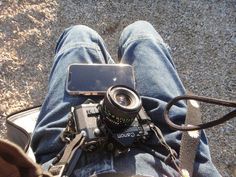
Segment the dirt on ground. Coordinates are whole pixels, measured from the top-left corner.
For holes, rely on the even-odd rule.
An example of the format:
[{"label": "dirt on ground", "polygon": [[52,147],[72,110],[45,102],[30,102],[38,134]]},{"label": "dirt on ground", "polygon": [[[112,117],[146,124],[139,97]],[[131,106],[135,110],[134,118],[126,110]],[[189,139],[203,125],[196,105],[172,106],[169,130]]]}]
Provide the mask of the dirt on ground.
[{"label": "dirt on ground", "polygon": [[[84,24],[96,30],[104,39],[113,58],[117,60],[117,47],[119,36],[123,28],[129,24],[137,20],[146,20],[153,24],[153,25],[172,49],[172,53],[177,69],[186,88],[197,94],[206,96],[236,101],[236,0],[230,0],[224,1],[216,0],[206,1],[202,0],[196,1],[180,0],[176,1],[138,0],[116,0],[118,1],[104,0],[99,1],[91,0],[0,0],[0,114],[0,137],[4,138],[6,131],[4,123],[5,117],[11,113],[22,109],[41,104],[47,91],[47,85],[48,77],[53,60],[55,44],[59,36],[65,28],[77,24]],[[236,120],[232,120],[222,125],[206,130],[208,137],[213,161],[216,165],[223,177],[236,177]],[[221,116],[229,110],[221,107],[203,105],[203,120],[206,121],[212,120]]]}]

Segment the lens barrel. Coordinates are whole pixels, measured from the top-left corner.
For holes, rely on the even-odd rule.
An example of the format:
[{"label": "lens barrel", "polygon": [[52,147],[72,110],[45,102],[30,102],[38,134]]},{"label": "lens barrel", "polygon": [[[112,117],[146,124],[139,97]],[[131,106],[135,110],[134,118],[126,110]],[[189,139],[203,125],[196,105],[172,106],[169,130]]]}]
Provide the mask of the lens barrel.
[{"label": "lens barrel", "polygon": [[136,91],[132,89],[125,86],[121,86],[119,85],[117,86],[113,86],[108,89],[102,103],[102,110],[104,117],[105,122],[108,127],[117,130],[121,128],[124,128],[131,125],[135,118],[138,114],[142,106],[141,100],[140,97]]}]

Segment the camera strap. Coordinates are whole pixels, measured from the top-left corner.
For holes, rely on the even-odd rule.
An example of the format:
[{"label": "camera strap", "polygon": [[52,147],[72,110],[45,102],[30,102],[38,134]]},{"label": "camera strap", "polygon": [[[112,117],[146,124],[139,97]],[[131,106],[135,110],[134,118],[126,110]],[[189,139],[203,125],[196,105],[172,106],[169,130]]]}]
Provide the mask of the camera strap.
[{"label": "camera strap", "polygon": [[212,104],[228,107],[236,108],[236,102],[234,101],[229,101],[218,99],[201,96],[191,95],[182,95],[184,96],[180,96],[176,97],[169,102],[164,109],[164,118],[169,127],[175,130],[185,131],[189,131],[198,130],[209,128],[223,123],[235,117],[236,117],[236,109],[226,114],[218,119],[206,123],[183,125],[178,125],[172,122],[168,116],[170,108],[178,102],[178,101],[183,100],[188,100],[192,102],[194,106],[195,104],[199,109],[199,106],[197,102],[196,101]]},{"label": "camera strap", "polygon": [[[179,159],[180,163],[179,167],[182,174],[182,176],[191,177],[193,173],[193,171],[194,163],[198,145],[199,145],[200,139],[200,133],[199,129],[194,131],[182,132],[181,144],[180,146]],[[185,119],[185,125],[196,125],[202,123],[201,118],[201,113],[199,108],[199,104],[195,101],[191,100],[188,100],[187,103],[187,113]]]},{"label": "camera strap", "polygon": [[[177,130],[183,131],[182,136],[180,150],[180,158],[179,156],[180,163],[179,170],[183,177],[191,177],[193,173],[193,168],[197,149],[200,139],[200,130],[212,127],[222,123],[235,117],[236,117],[236,109],[226,114],[220,118],[206,123],[202,123],[200,108],[199,102],[203,102],[211,104],[220,105],[222,106],[236,108],[236,102],[223,100],[193,95],[187,95],[176,97],[170,101],[167,105],[164,110],[164,117],[166,122],[172,129]],[[185,124],[181,125],[176,124],[171,121],[168,115],[170,108],[174,105],[181,100],[187,100],[187,112],[185,120]]]},{"label": "camera strap", "polygon": [[177,154],[174,149],[173,149],[169,146],[165,140],[165,139],[161,131],[158,127],[153,124],[150,125],[152,131],[153,131],[155,135],[159,141],[159,142],[168,153],[168,156],[163,159],[164,162],[169,165],[173,167],[181,174],[180,171],[180,169],[177,163]]},{"label": "camera strap", "polygon": [[[58,154],[56,158],[54,160],[48,171],[55,177],[70,176],[75,166],[81,155],[82,150],[81,148],[85,141],[85,137],[80,133],[81,134],[77,134],[73,140],[69,141],[65,147],[62,151],[62,152]],[[61,155],[62,154],[64,155]]]}]

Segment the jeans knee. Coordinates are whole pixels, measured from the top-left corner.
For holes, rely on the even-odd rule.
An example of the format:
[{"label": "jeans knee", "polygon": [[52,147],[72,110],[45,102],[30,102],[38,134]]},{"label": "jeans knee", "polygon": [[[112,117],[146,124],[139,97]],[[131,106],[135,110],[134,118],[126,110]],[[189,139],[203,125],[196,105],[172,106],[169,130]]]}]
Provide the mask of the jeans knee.
[{"label": "jeans knee", "polygon": [[[138,27],[143,27],[154,28],[151,23],[150,23],[147,21],[142,20],[138,20],[138,21],[133,22],[135,23],[130,24],[130,26],[135,28]],[[144,29],[146,28],[142,28],[140,29]]]},{"label": "jeans knee", "polygon": [[71,46],[79,43],[94,44],[98,44],[98,42],[102,41],[102,40],[99,34],[94,30],[84,25],[75,25],[66,29],[60,37],[57,43],[55,51],[57,54],[59,50],[63,50],[69,46]]},{"label": "jeans knee", "polygon": [[76,25],[69,27],[66,31],[72,36],[95,36],[93,35],[97,36],[98,35],[96,31],[89,27],[84,25]]},{"label": "jeans knee", "polygon": [[149,39],[154,38],[158,40],[159,42],[163,43],[163,40],[159,34],[155,29],[152,24],[146,21],[145,21],[139,20],[141,21],[137,21],[127,26],[123,31],[120,39],[119,44],[122,45],[126,43],[126,44],[132,41],[140,39]]},{"label": "jeans knee", "polygon": [[149,33],[155,31],[154,27],[148,22],[147,21],[143,21],[139,20],[141,21],[137,21],[129,25],[125,28],[123,32],[126,33],[144,34]]}]

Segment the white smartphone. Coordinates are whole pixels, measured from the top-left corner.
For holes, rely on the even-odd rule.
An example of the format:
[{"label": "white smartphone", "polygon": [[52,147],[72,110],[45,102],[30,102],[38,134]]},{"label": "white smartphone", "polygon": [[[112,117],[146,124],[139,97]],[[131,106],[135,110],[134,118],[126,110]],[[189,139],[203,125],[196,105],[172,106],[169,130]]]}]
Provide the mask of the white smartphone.
[{"label": "white smartphone", "polygon": [[135,89],[135,84],[134,71],[132,66],[131,65],[123,64],[71,64],[68,69],[68,74],[66,88],[67,92],[71,95],[101,95],[105,94],[107,90],[110,86],[117,85],[124,85],[131,88]]}]

